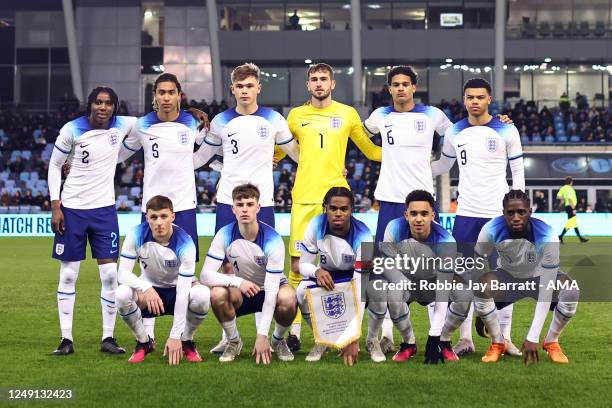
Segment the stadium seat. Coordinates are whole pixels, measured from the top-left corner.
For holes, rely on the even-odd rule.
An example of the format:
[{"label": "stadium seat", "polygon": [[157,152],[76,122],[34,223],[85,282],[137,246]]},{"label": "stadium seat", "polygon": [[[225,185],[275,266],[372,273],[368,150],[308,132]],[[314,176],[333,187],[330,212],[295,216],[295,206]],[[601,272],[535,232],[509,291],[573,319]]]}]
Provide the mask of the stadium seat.
[{"label": "stadium seat", "polygon": [[141,212],[141,207],[139,206],[133,206],[131,209],[132,212],[139,213]]},{"label": "stadium seat", "polygon": [[597,21],[595,25],[595,27],[593,31],[593,34],[598,37],[601,37],[605,35],[607,30],[606,29],[605,23],[602,21]]},{"label": "stadium seat", "polygon": [[365,166],[364,162],[358,162],[356,163],[355,164],[355,168],[354,175],[357,176],[357,175],[360,176],[363,174],[363,170]]},{"label": "stadium seat", "polygon": [[589,35],[590,31],[589,27],[589,23],[586,21],[582,21],[579,26],[577,34],[580,36],[585,37]]},{"label": "stadium seat", "polygon": [[8,208],[8,212],[11,213],[19,213],[19,206],[9,206]]},{"label": "stadium seat", "polygon": [[0,173],[0,180],[8,180],[10,175],[11,174],[7,171],[4,171]]},{"label": "stadium seat", "polygon": [[21,156],[21,151],[19,150],[13,150],[11,154],[10,160],[13,161],[15,160],[17,156]]},{"label": "stadium seat", "polygon": [[277,184],[278,186],[280,175],[280,171],[276,170],[273,171],[273,177],[275,187]]},{"label": "stadium seat", "polygon": [[140,197],[141,191],[141,187],[137,186],[135,186],[130,189],[129,197]]},{"label": "stadium seat", "polygon": [[22,214],[29,214],[31,210],[31,206],[29,205],[20,205],[19,208],[19,213]]},{"label": "stadium seat", "polygon": [[8,211],[8,207],[3,206],[1,207],[0,208],[0,214],[6,214]]},{"label": "stadium seat", "polygon": [[30,180],[35,181],[39,180],[39,176],[38,172],[34,171],[30,172]]},{"label": "stadium seat", "polygon": [[562,37],[565,35],[564,26],[562,22],[554,22],[553,24],[553,28],[552,32],[554,37]]},{"label": "stadium seat", "polygon": [[216,185],[217,181],[219,180],[220,174],[219,172],[214,171],[210,173],[209,181],[212,182],[213,185]]},{"label": "stadium seat", "polygon": [[207,171],[201,171],[199,172],[198,173],[198,179],[202,181],[205,180],[207,180],[209,176],[209,172]]},{"label": "stadium seat", "polygon": [[32,152],[29,150],[23,150],[21,153],[23,159],[26,160],[30,160],[32,156]]},{"label": "stadium seat", "polygon": [[124,202],[128,201],[128,196],[126,195],[119,195],[116,200],[117,204],[117,206],[120,202]]},{"label": "stadium seat", "polygon": [[568,137],[564,135],[558,135],[556,139],[557,142],[564,143],[568,142]]},{"label": "stadium seat", "polygon": [[30,176],[30,173],[28,172],[21,172],[19,178],[19,180],[24,181],[28,181]]},{"label": "stadium seat", "polygon": [[540,135],[534,135],[532,138],[532,142],[535,143],[542,143],[542,139]]},{"label": "stadium seat", "polygon": [[5,185],[7,189],[11,189],[15,187],[15,181],[13,180],[5,180]]},{"label": "stadium seat", "polygon": [[126,203],[126,206],[131,207],[133,207],[135,204],[134,200],[128,200],[124,203]]},{"label": "stadium seat", "polygon": [[554,143],[555,141],[555,137],[551,135],[547,135],[544,139],[544,142],[547,143]]},{"label": "stadium seat", "polygon": [[580,136],[576,135],[574,135],[570,137],[569,141],[574,143],[578,142],[582,141],[581,140]]},{"label": "stadium seat", "polygon": [[282,169],[288,170],[287,171],[291,172],[293,166],[291,162],[285,162],[284,164],[283,162]]},{"label": "stadium seat", "polygon": [[546,37],[550,36],[551,32],[551,28],[549,22],[543,21],[545,22],[541,22],[539,26],[539,33],[541,37]]},{"label": "stadium seat", "polygon": [[40,206],[32,206],[31,209],[31,213],[36,214],[42,212]]}]

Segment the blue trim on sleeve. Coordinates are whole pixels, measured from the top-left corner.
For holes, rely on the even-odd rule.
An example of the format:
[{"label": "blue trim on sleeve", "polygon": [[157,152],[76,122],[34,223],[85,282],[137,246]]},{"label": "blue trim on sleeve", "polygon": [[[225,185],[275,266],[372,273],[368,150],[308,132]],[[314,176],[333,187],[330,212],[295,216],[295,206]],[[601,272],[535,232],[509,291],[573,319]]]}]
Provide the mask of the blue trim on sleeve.
[{"label": "blue trim on sleeve", "polygon": [[224,261],[224,257],[218,257],[213,255],[209,253],[208,252],[206,256],[210,257],[216,260],[223,261]]},{"label": "blue trim on sleeve", "polygon": [[443,152],[442,151],[442,155],[443,155],[449,158],[456,159],[456,156],[454,156],[448,155]]},{"label": "blue trim on sleeve", "polygon": [[133,260],[137,259],[137,256],[134,256],[123,254],[124,253],[120,254],[120,256],[128,259],[133,259]]},{"label": "blue trim on sleeve", "polygon": [[289,143],[295,139],[292,137],[286,141],[277,143],[275,144],[279,145],[283,145]]},{"label": "blue trim on sleeve", "polygon": [[179,274],[178,275],[183,277],[187,277],[187,278],[195,276],[195,274],[184,274],[179,272]]},{"label": "blue trim on sleeve", "polygon": [[272,270],[266,269],[266,272],[271,273],[282,273],[285,271],[281,270]]},{"label": "blue trim on sleeve", "polygon": [[54,147],[58,149],[60,151],[65,154],[69,154],[71,152],[69,151],[65,151],[56,145],[54,143]]},{"label": "blue trim on sleeve", "polygon": [[136,152],[139,150],[136,150],[128,146],[125,142],[124,140],[123,143],[122,141],[124,147],[131,151]]},{"label": "blue trim on sleeve", "polygon": [[523,157],[523,154],[521,154],[513,157],[509,157],[508,160],[513,160]]}]

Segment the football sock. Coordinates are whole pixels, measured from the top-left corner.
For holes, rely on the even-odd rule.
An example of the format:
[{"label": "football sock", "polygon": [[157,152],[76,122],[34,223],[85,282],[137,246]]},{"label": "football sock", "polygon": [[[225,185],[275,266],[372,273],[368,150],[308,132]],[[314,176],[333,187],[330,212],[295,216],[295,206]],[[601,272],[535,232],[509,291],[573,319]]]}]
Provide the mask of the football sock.
[{"label": "football sock", "polygon": [[367,310],[369,318],[368,319],[368,329],[367,340],[369,341],[377,339],[379,331],[382,325],[385,318],[386,312],[386,302],[374,302],[370,301]]},{"label": "football sock", "polygon": [[388,309],[387,312],[384,319],[383,318],[382,327],[382,337],[386,337],[392,340],[393,340],[393,322],[390,317],[389,314]]},{"label": "football sock", "polygon": [[444,325],[441,333],[440,340],[443,341],[451,341],[452,335],[455,331],[464,321],[467,317],[468,310],[471,305],[471,302],[453,302],[448,309],[447,312]]},{"label": "football sock", "polygon": [[136,302],[137,297],[133,290],[127,286],[121,284],[115,292],[115,299],[120,315],[121,319],[125,322],[136,338],[138,342],[143,343],[148,341],[149,337],[145,329],[140,309]]},{"label": "football sock", "polygon": [[389,312],[392,320],[395,326],[400,333],[404,342],[410,344],[415,344],[415,338],[410,318],[410,310],[408,306],[405,302],[389,302]]},{"label": "football sock", "polygon": [[186,318],[185,328],[181,336],[181,340],[185,341],[189,340],[193,340],[193,337],[196,330],[207,316],[210,304],[210,291],[208,287],[203,285],[195,285],[190,290],[188,308]]},{"label": "football sock", "polygon": [[475,308],[471,304],[466,315],[464,322],[459,326],[460,336],[459,334],[460,339],[466,339],[472,341],[472,330],[473,322],[472,324],[473,316],[473,309]]},{"label": "football sock", "polygon": [[576,312],[579,298],[579,291],[570,289],[561,289],[559,292],[559,300],[557,305],[555,308],[552,320],[544,342],[554,342],[558,341],[559,336]]},{"label": "football sock", "polygon": [[501,309],[498,309],[497,314],[500,326],[501,331],[505,341],[511,342],[511,331],[512,323],[513,307],[513,303]]},{"label": "football sock", "polygon": [[483,321],[488,330],[490,336],[493,343],[503,343],[504,339],[501,332],[499,321],[497,317],[495,302],[491,299],[487,299],[476,297],[474,299],[474,307],[478,315]]},{"label": "football sock", "polygon": [[113,263],[98,265],[101,283],[100,300],[102,311],[103,332],[102,336],[102,340],[108,337],[113,337],[114,329],[116,320],[117,308],[115,302],[115,291],[117,287],[117,263],[113,262]]},{"label": "football sock", "polygon": [[221,324],[224,331],[229,341],[235,341],[239,339],[239,334],[237,328],[236,321],[236,317],[231,320],[226,322],[222,322]]},{"label": "football sock", "polygon": [[57,302],[61,333],[62,337],[73,341],[72,332],[73,316],[76,292],[76,281],[78,277],[80,266],[80,262],[62,262],[60,264],[60,276],[57,294]]}]

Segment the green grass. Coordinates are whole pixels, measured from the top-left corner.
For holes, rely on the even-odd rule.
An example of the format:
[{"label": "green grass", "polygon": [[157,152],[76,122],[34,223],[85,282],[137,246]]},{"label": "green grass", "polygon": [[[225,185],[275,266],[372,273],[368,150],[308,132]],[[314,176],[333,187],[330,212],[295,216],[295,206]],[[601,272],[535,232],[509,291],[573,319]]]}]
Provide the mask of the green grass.
[{"label": "green grass", "polygon": [[[101,325],[98,272],[94,261],[88,259],[82,265],[77,287],[74,329],[76,354],[65,357],[53,357],[50,353],[60,341],[56,302],[58,263],[50,258],[52,241],[47,238],[0,238],[1,273],[3,294],[0,298],[1,337],[0,342],[0,388],[69,388],[75,391],[74,401],[63,403],[75,406],[136,406],[141,407],[274,405],[279,406],[406,406],[449,407],[468,406],[503,407],[516,405],[540,407],[583,406],[610,406],[612,379],[612,314],[609,303],[581,303],[575,318],[562,337],[562,344],[571,361],[567,366],[554,365],[541,353],[542,364],[525,368],[517,358],[505,357],[499,364],[485,365],[479,361],[487,343],[476,337],[477,353],[454,364],[428,366],[422,365],[423,351],[428,327],[425,308],[413,306],[413,320],[420,350],[416,359],[404,364],[389,362],[374,365],[363,350],[357,367],[345,367],[335,353],[329,353],[318,365],[304,362],[305,355],[312,345],[312,336],[307,328],[303,329],[303,349],[292,363],[273,362],[271,366],[256,366],[249,356],[255,333],[252,315],[240,318],[239,325],[246,346],[243,355],[234,363],[223,365],[206,352],[218,341],[221,331],[212,313],[196,334],[196,341],[206,361],[200,365],[183,363],[177,367],[168,367],[160,353],[171,324],[171,317],[158,319],[156,330],[158,349],[142,364],[133,366],[126,362],[127,356],[107,356],[99,352]],[[528,329],[533,311],[532,302],[522,301],[515,306],[513,337],[515,344],[520,345]],[[131,351],[134,341],[125,325],[118,318],[115,332],[119,342]],[[592,248],[588,244],[580,247],[565,245],[564,255],[585,255]],[[206,249],[210,239],[201,239],[200,247]],[[37,402],[33,406],[57,405],[61,404]]]}]

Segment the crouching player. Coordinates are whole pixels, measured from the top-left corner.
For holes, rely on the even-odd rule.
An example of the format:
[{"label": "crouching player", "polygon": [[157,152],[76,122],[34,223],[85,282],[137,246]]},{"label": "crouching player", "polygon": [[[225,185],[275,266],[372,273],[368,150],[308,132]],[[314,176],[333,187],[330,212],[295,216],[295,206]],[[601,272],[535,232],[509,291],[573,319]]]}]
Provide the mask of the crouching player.
[{"label": "crouching player", "polygon": [[[324,214],[317,216],[310,221],[302,242],[302,249],[299,266],[300,274],[304,277],[298,286],[297,291],[298,302],[302,316],[309,326],[311,326],[310,310],[308,304],[305,300],[305,291],[308,286],[316,284],[327,290],[334,290],[334,280],[345,279],[355,279],[356,291],[360,297],[360,318],[362,318],[366,300],[361,298],[361,274],[362,270],[361,243],[372,242],[372,234],[365,224],[351,216],[354,209],[354,197],[350,190],[345,187],[332,187],[325,195],[323,203]],[[352,366],[357,360],[359,345],[357,340],[347,346],[341,351],[345,364]],[[319,361],[328,348],[324,345],[316,344],[306,357],[306,361],[311,362]],[[319,263],[315,262],[319,253]]]},{"label": "crouching player", "polygon": [[[208,251],[201,275],[201,281],[211,288],[211,302],[214,313],[221,324],[228,340],[223,353],[219,358],[220,362],[231,362],[240,354],[243,344],[236,325],[236,317],[258,312],[263,312],[257,329],[257,337],[253,352],[257,363],[270,364],[272,349],[276,352],[280,361],[290,361],[294,359],[283,337],[297,313],[297,303],[294,289],[288,284],[284,275],[285,246],[279,234],[270,226],[257,220],[257,214],[260,210],[259,199],[260,193],[257,187],[251,184],[244,184],[233,189],[232,194],[233,205],[232,210],[237,220],[219,229],[214,238]],[[221,274],[218,271],[226,257],[231,263],[234,275]],[[267,338],[273,316],[276,324],[271,343]]]},{"label": "crouching player", "polygon": [[[173,223],[175,216],[171,199],[158,195],[150,199],[146,205],[146,221],[132,229],[126,236],[121,251],[121,260],[118,273],[119,286],[116,292],[116,300],[120,315],[137,339],[137,344],[134,352],[128,361],[132,363],[142,362],[147,354],[155,349],[155,341],[148,336],[143,323],[143,318],[165,315],[173,315],[173,325],[164,349],[164,356],[168,355],[169,364],[178,365],[183,355],[188,361],[197,362],[202,361],[193,341],[194,332],[206,316],[209,308],[210,292],[207,287],[199,284],[192,285],[195,276],[196,248],[190,235]],[[137,259],[140,263],[141,273],[140,278],[133,274],[132,270]]]},{"label": "crouching player", "polygon": [[[368,307],[369,320],[367,344],[372,360],[376,362],[385,361],[377,336],[387,309],[394,324],[402,336],[403,341],[398,352],[393,357],[393,361],[400,362],[409,360],[417,353],[417,346],[410,316],[409,304],[414,301],[426,306],[433,302],[433,313],[430,313],[430,326],[425,355],[425,363],[435,364],[443,360],[443,356],[451,351],[448,347],[444,350],[440,345],[440,336],[444,322],[453,279],[452,263],[456,255],[456,243],[451,234],[435,221],[434,200],[432,194],[424,190],[415,190],[407,194],[405,216],[390,221],[386,228],[383,242],[379,244],[382,252],[386,257],[408,256],[409,263],[402,265],[403,271],[398,268],[386,268],[382,274],[372,275],[373,279],[370,283]],[[394,283],[394,287],[389,286],[385,289],[385,283]]]},{"label": "crouching player", "polygon": [[[484,274],[480,279],[479,290],[474,291],[474,301],[476,313],[481,317],[493,342],[482,360],[484,362],[497,362],[506,349],[496,312],[499,309],[524,297],[531,297],[537,300],[531,326],[522,347],[524,364],[539,362],[538,349],[540,334],[546,319],[548,310],[554,310],[553,318],[542,346],[554,363],[568,363],[568,359],[563,352],[558,342],[559,336],[571,318],[575,315],[579,297],[579,290],[575,281],[559,270],[559,240],[551,227],[541,220],[531,217],[530,201],[527,195],[519,190],[512,190],[504,196],[503,205],[504,215],[495,218],[486,223],[481,230],[475,250],[476,254],[481,256],[490,254],[495,249],[499,252],[498,269]],[[450,334],[455,325],[445,325],[445,331]]]}]

